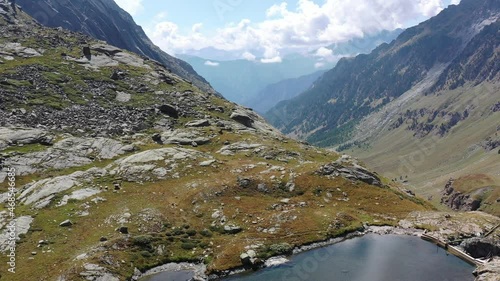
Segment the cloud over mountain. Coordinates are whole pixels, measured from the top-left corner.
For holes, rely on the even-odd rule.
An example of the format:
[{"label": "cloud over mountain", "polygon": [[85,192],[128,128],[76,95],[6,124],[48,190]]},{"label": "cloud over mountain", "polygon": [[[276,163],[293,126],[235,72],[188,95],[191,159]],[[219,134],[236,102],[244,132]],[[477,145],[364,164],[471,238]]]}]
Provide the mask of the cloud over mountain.
[{"label": "cloud over mountain", "polygon": [[[203,34],[199,32],[201,25],[192,28],[191,32],[181,32],[176,24],[166,21],[158,21],[147,31],[155,43],[164,49],[173,53],[178,53],[184,50],[212,47],[222,50],[231,51],[241,51],[241,58],[249,59],[248,51],[259,50],[264,60],[276,62],[281,59],[281,52],[284,48],[301,51],[317,49],[333,43],[346,41],[350,39],[386,30],[391,30],[408,26],[424,18],[432,17],[441,11],[445,6],[444,0],[358,0],[346,1],[326,0],[321,6],[310,0],[299,0],[296,9],[291,9],[285,2],[268,8],[264,20],[259,22],[254,22],[244,19],[236,23],[229,23],[225,27],[217,29],[214,34]],[[459,1],[453,0],[452,4]]]}]

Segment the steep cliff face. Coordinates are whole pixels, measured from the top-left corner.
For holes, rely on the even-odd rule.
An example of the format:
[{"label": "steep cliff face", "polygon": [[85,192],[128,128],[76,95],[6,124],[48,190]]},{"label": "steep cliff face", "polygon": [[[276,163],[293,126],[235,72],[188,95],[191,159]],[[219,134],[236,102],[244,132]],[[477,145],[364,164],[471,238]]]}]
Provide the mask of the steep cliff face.
[{"label": "steep cliff face", "polygon": [[477,210],[489,212],[495,215],[500,215],[500,199],[498,196],[500,193],[500,188],[491,177],[483,174],[475,174],[471,175],[463,176],[457,179],[450,179],[446,184],[441,199],[441,203],[449,207],[454,210],[461,211],[475,211]]},{"label": "steep cliff face", "polygon": [[206,91],[214,91],[205,79],[197,74],[191,66],[186,62],[169,55],[153,44],[141,27],[136,24],[131,16],[112,0],[19,0],[16,3],[20,5],[25,11],[43,25],[50,27],[62,27],[69,30],[85,33],[95,38],[106,41],[110,44],[151,58],[160,62],[179,76],[193,82],[197,86]]},{"label": "steep cliff face", "polygon": [[471,198],[471,194],[463,194],[459,191],[454,189],[453,184],[454,180],[451,179],[445,186],[445,190],[441,199],[441,203],[446,205],[454,210],[469,211],[474,211],[479,209],[482,200]]}]

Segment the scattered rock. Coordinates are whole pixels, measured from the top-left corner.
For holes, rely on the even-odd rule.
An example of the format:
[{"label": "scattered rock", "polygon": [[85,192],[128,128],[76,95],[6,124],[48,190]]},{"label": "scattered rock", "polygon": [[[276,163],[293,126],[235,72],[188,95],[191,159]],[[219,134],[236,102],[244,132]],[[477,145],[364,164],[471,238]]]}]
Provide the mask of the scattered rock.
[{"label": "scattered rock", "polygon": [[257,255],[255,251],[253,250],[249,250],[240,255],[240,259],[243,265],[246,266],[253,268],[255,268],[259,266],[263,263],[261,259],[257,258]]},{"label": "scattered rock", "polygon": [[205,127],[210,126],[210,122],[208,120],[204,119],[200,120],[196,120],[186,123],[185,127]]},{"label": "scattered rock", "polygon": [[192,129],[188,130],[179,129],[174,131],[168,131],[161,134],[161,143],[166,144],[194,145],[193,143],[197,145],[203,145],[209,143],[210,139],[204,136],[201,136],[202,134]]},{"label": "scattered rock", "polygon": [[[196,150],[181,148],[162,148],[158,149],[153,149],[131,155],[117,160],[105,168],[114,176],[119,176],[128,181],[136,182],[144,180],[163,179],[169,175],[174,176],[175,172],[176,163],[192,161],[202,157],[209,158],[209,156]],[[170,163],[169,169],[167,169],[163,166]]]},{"label": "scattered rock", "polygon": [[216,160],[206,160],[208,161],[204,161],[199,164],[200,166],[204,167],[209,166],[216,162]]},{"label": "scattered rock", "polygon": [[246,188],[250,186],[252,182],[252,180],[248,178],[239,178],[237,179],[238,185],[239,186],[243,188]]},{"label": "scattered rock", "polygon": [[73,225],[73,224],[69,219],[67,220],[66,220],[60,223],[59,226],[64,227],[69,227]]},{"label": "scattered rock", "polygon": [[128,234],[129,232],[128,227],[124,226],[120,226],[122,227],[119,227],[118,231],[123,234]]},{"label": "scattered rock", "polygon": [[82,52],[85,57],[91,57],[91,50],[89,46],[85,46],[82,48]]},{"label": "scattered rock", "polygon": [[84,267],[84,271],[81,272],[80,275],[81,276],[87,280],[100,281],[120,281],[118,278],[114,276],[110,273],[104,268],[98,265],[94,264],[86,264],[82,267]]},{"label": "scattered rock", "polygon": [[242,228],[238,226],[232,225],[225,225],[224,227],[224,231],[229,234],[236,234],[242,231]]},{"label": "scattered rock", "polygon": [[266,184],[262,183],[261,183],[257,185],[257,190],[261,192],[268,192],[269,190]]},{"label": "scattered rock", "polygon": [[116,101],[125,103],[130,101],[131,97],[131,94],[130,94],[123,92],[117,92],[116,99],[115,97]]}]

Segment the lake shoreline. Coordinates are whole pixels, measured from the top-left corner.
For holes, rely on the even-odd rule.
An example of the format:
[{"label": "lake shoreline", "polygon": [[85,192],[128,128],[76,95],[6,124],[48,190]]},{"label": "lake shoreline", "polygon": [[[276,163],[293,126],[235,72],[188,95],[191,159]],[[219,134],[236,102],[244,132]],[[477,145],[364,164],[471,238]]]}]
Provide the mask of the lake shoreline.
[{"label": "lake shoreline", "polygon": [[[136,272],[132,278],[132,280],[139,280],[143,278],[164,272],[172,272],[182,270],[192,270],[194,273],[194,277],[190,280],[197,281],[208,281],[217,280],[234,275],[261,269],[268,267],[266,264],[270,264],[274,266],[285,263],[289,258],[282,256],[274,256],[263,261],[262,265],[255,268],[251,268],[243,266],[237,267],[231,269],[218,272],[213,272],[209,275],[206,274],[206,264],[184,263],[170,263],[157,267],[151,269],[143,273]],[[347,240],[363,236],[368,234],[389,235],[401,235],[416,236],[420,237],[424,232],[423,230],[414,228],[405,228],[390,226],[366,226],[361,230],[357,230],[338,237],[332,238],[326,240],[314,242],[297,246],[293,250],[291,256],[304,252],[325,247],[346,241]]]},{"label": "lake shoreline", "polygon": [[[271,257],[265,260],[258,266],[253,268],[246,266],[241,266],[218,272],[212,272],[207,276],[207,268],[205,264],[187,263],[171,263],[156,267],[142,273],[137,270],[132,279],[135,281],[150,276],[164,272],[173,272],[181,270],[186,271],[193,271],[194,277],[189,281],[210,281],[228,277],[247,272],[256,271],[269,267],[278,266],[289,261],[289,258],[301,253],[317,249],[326,247],[343,242],[350,239],[361,237],[369,234],[386,235],[414,236],[422,238],[423,233],[430,233],[422,229],[412,227],[390,226],[373,226],[365,225],[362,230],[357,230],[338,237],[297,246],[293,250],[291,255],[287,256],[279,256]],[[479,279],[484,276],[500,274],[500,258],[495,258],[478,267],[476,266],[474,272],[470,272],[477,278],[474,280],[491,280],[489,279]],[[428,243],[434,244],[428,240]],[[458,258],[460,257],[450,253]]]}]

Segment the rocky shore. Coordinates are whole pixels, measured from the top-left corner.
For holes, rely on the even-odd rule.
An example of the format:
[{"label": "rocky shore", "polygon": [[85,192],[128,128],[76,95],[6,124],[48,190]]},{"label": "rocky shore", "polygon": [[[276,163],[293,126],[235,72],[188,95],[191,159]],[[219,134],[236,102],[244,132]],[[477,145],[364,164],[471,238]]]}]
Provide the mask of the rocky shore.
[{"label": "rocky shore", "polygon": [[[464,232],[456,233],[452,231],[455,229],[437,229],[432,231],[425,229],[414,227],[425,221],[426,222],[439,215],[447,218],[447,220],[453,220],[453,218],[449,213],[433,212],[417,213],[412,214],[406,219],[400,222],[400,226],[374,226],[366,225],[361,229],[357,231],[349,233],[343,236],[296,247],[292,250],[293,255],[343,242],[343,241],[368,234],[389,235],[401,235],[420,236],[425,233],[434,235],[439,237],[446,243],[450,242],[456,234],[464,236],[470,235],[469,230],[476,228],[479,232],[475,234],[485,234],[490,224],[484,225],[480,219],[472,225],[470,221],[463,221],[456,227],[462,227]],[[498,240],[478,237],[465,238],[458,247],[476,258],[486,257],[484,253],[492,253],[497,256],[486,260],[484,264],[476,268],[472,274],[475,276],[475,281],[495,281],[500,275],[500,259],[496,251],[500,243]],[[240,267],[221,272],[213,273],[208,277],[202,269],[206,269],[205,265],[187,264],[169,264],[155,268],[139,276],[141,277],[156,274],[164,271],[193,270],[195,275],[191,280],[193,281],[208,280],[217,280],[220,278],[242,273],[248,270],[252,270],[275,266],[283,264],[289,261],[286,256],[278,256],[262,261],[255,267]],[[474,214],[486,220],[496,218],[496,222],[500,222],[500,218],[477,212]],[[500,232],[494,232],[495,236]],[[138,280],[135,276],[132,280]]]}]

